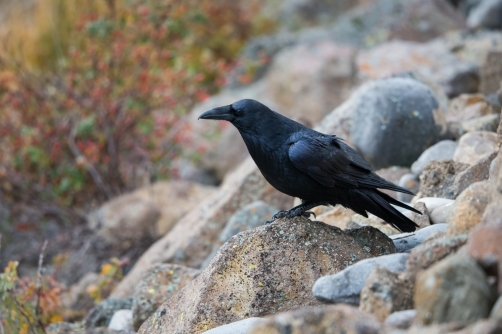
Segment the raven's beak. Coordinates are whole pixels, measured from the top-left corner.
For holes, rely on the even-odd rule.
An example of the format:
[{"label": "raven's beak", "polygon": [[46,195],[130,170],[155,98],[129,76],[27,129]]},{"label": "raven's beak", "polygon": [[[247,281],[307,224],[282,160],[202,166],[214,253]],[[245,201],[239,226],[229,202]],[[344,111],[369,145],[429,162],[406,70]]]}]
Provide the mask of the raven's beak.
[{"label": "raven's beak", "polygon": [[199,116],[199,119],[204,119],[223,120],[230,121],[234,118],[231,111],[232,109],[230,105],[226,106],[224,106],[216,108],[206,111]]}]

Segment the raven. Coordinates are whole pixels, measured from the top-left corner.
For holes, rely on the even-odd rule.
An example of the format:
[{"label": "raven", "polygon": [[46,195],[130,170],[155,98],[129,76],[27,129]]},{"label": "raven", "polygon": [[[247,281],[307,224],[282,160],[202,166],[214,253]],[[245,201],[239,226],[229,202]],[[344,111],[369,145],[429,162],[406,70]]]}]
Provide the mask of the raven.
[{"label": "raven", "polygon": [[374,173],[368,162],[357,152],[335,135],[327,135],[308,128],[274,111],[257,101],[249,99],[244,99],[229,105],[212,109],[200,114],[199,119],[225,120],[233,124],[240,133],[252,158],[267,181],[279,191],[302,200],[301,204],[287,211],[278,211],[268,223],[283,217],[310,216],[309,209],[321,205],[341,205],[367,217],[367,212],[374,214],[401,231],[406,232],[414,231],[417,225],[406,217],[390,204],[396,205],[418,213],[420,212],[378,190],[378,188],[413,194],[405,189],[385,180]]}]

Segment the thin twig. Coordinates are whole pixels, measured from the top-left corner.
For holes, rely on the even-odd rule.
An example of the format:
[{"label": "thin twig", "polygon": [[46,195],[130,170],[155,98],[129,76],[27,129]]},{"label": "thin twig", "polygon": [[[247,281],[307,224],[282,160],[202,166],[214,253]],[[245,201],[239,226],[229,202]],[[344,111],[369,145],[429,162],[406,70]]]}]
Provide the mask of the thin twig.
[{"label": "thin twig", "polygon": [[[91,175],[97,187],[106,195],[107,199],[112,199],[113,195],[111,191],[107,185],[102,180],[101,176],[92,163],[86,162],[85,166],[87,170]],[[73,127],[69,135],[67,140],[69,147],[73,154],[74,154],[75,158],[84,157],[82,153],[75,143],[76,131],[76,127]]]},{"label": "thin twig", "polygon": [[37,334],[36,329],[35,327],[34,329],[34,325],[27,314],[24,311],[22,306],[17,299],[15,294],[13,290],[8,290],[8,291],[11,295],[12,299],[16,305],[18,310],[25,319],[25,321],[29,324],[30,330],[32,330],[34,334]]},{"label": "thin twig", "polygon": [[44,333],[46,333],[45,328],[40,319],[40,314],[41,316],[42,311],[40,307],[40,299],[42,291],[42,275],[43,263],[44,253],[46,249],[48,242],[47,238],[43,243],[39,256],[37,275],[37,280],[36,284],[37,292],[37,298],[35,311],[36,319],[38,323],[38,324],[42,329]]}]

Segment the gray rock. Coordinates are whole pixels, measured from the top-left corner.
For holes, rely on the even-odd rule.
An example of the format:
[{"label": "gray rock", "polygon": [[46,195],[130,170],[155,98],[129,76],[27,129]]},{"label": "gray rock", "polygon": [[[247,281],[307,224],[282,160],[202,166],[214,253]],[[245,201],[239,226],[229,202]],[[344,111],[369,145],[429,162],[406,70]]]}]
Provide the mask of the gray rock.
[{"label": "gray rock", "polygon": [[393,254],[362,260],[353,265],[349,266],[340,272],[334,275],[330,275],[319,278],[313,286],[313,293],[316,298],[322,301],[336,303],[340,302],[359,305],[360,297],[360,293],[363,288],[368,277],[375,267],[383,267],[393,272],[401,272],[405,270],[408,254],[400,254]]},{"label": "gray rock", "polygon": [[465,163],[470,165],[474,165],[494,152],[498,150],[497,139],[497,133],[485,131],[476,131],[467,133],[460,138],[458,147],[455,151],[453,160],[457,162]]},{"label": "gray rock", "polygon": [[490,318],[492,318],[502,320],[502,296],[499,296],[499,297],[497,300],[490,313]]},{"label": "gray rock", "polygon": [[396,247],[396,251],[402,253],[408,253],[415,247],[421,244],[431,235],[436,232],[444,232],[447,228],[447,224],[434,224],[421,229],[416,232],[412,233],[407,233],[397,234],[389,237],[393,240]]},{"label": "gray rock", "polygon": [[417,210],[421,213],[411,212],[411,220],[415,222],[418,226],[418,229],[422,229],[431,225],[430,217],[430,213],[428,209],[425,204],[421,202],[417,202],[413,206],[413,208]]},{"label": "gray rock", "polygon": [[112,317],[108,326],[108,328],[113,330],[120,331],[135,331],[133,330],[132,321],[132,311],[127,309],[125,310],[119,310],[114,313]]},{"label": "gray rock", "polygon": [[467,24],[469,28],[481,28],[498,29],[502,28],[502,0],[482,0],[478,5],[471,9],[467,18]]},{"label": "gray rock", "polygon": [[487,131],[496,132],[500,121],[500,114],[490,114],[462,122],[461,125],[464,131],[466,132],[483,131]]},{"label": "gray rock", "polygon": [[229,239],[233,236],[243,231],[249,230],[262,225],[274,215],[279,210],[272,206],[268,205],[261,201],[256,201],[247,205],[230,217],[220,235],[217,244],[214,245],[211,253],[203,263],[201,267],[203,268],[207,267],[216,254],[219,248]]},{"label": "gray rock", "polygon": [[373,81],[366,84],[353,97],[356,101],[356,107],[351,116],[351,140],[354,145],[375,168],[380,168],[394,165],[405,166],[411,165],[425,149],[434,143],[437,137],[434,116],[434,112],[438,107],[438,103],[431,89],[423,83],[413,79],[396,77],[387,79]]},{"label": "gray rock", "polygon": [[385,319],[384,324],[391,327],[402,329],[406,329],[410,327],[412,323],[416,316],[416,310],[412,309],[408,310],[398,311],[391,314]]},{"label": "gray rock", "polygon": [[204,332],[204,334],[246,334],[254,326],[261,323],[265,322],[266,320],[262,318],[256,317],[252,317],[242,320],[238,321],[221,326],[214,328]]},{"label": "gray rock", "polygon": [[417,311],[417,322],[425,325],[455,322],[465,325],[471,324],[481,319],[488,317],[491,308],[497,296],[487,282],[487,276],[476,261],[462,255],[456,254],[444,259],[418,274],[415,285],[415,307]]},{"label": "gray rock", "polygon": [[[402,176],[399,181],[398,184],[400,186],[407,190],[408,190],[415,194],[418,192],[420,185],[419,181],[415,174],[410,173]],[[414,196],[409,194],[398,192],[397,195],[397,199],[403,202],[411,202]]]},{"label": "gray rock", "polygon": [[434,160],[439,161],[447,159],[452,159],[455,151],[458,145],[457,143],[451,140],[443,140],[428,148],[423,152],[417,160],[413,163],[411,167],[411,171],[417,176],[421,175],[424,168],[429,162]]},{"label": "gray rock", "polygon": [[132,298],[114,299],[110,298],[104,300],[95,307],[86,315],[84,319],[85,327],[87,328],[104,327],[108,326],[112,317],[115,313],[117,311],[125,309],[131,309],[133,300]]},{"label": "gray rock", "polygon": [[473,183],[489,179],[489,172],[490,166],[492,162],[495,158],[498,153],[497,151],[484,158],[474,165],[470,167],[456,176],[453,186],[454,186],[454,196],[456,197],[463,191]]}]

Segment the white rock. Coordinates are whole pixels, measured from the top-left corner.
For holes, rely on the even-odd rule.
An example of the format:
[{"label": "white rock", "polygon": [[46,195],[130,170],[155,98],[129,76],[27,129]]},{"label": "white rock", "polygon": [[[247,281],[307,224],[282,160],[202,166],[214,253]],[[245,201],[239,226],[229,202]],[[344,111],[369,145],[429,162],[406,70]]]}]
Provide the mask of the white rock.
[{"label": "white rock", "polygon": [[130,331],[134,332],[134,331],[132,323],[132,310],[124,309],[115,312],[112,317],[108,326],[108,329],[119,331],[121,330],[126,331]]},{"label": "white rock", "polygon": [[228,324],[214,328],[203,333],[206,334],[246,334],[250,328],[256,324],[261,322],[265,322],[265,319],[257,317],[252,317],[239,321]]}]

